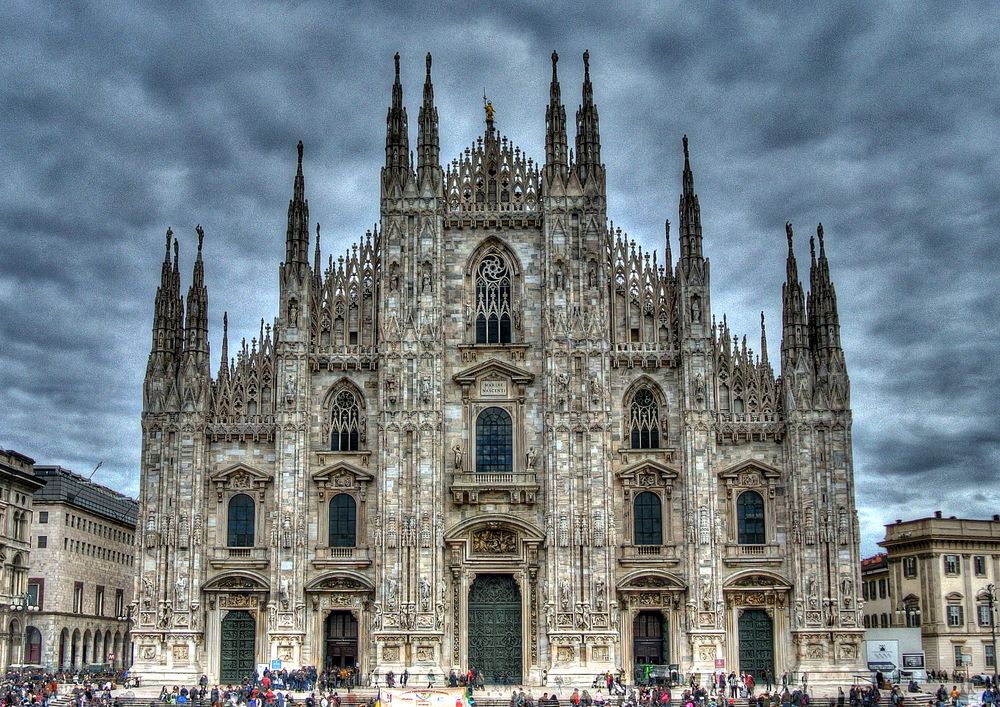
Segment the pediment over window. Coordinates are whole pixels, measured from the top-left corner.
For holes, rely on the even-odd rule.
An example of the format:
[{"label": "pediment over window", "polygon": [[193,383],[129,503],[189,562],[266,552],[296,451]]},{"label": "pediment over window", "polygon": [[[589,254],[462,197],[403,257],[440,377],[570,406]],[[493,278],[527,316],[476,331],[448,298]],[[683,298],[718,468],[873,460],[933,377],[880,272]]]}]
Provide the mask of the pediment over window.
[{"label": "pediment over window", "polygon": [[723,470],[718,473],[719,478],[726,481],[729,486],[750,487],[760,487],[773,485],[781,476],[781,470],[767,463],[753,459],[747,459]]},{"label": "pediment over window", "polygon": [[616,475],[626,487],[645,488],[664,488],[671,489],[679,474],[678,470],[659,461],[646,459],[625,467],[617,472]]},{"label": "pediment over window", "polygon": [[359,500],[364,501],[367,494],[367,487],[374,479],[373,475],[350,463],[342,461],[323,468],[313,474],[312,478],[319,488],[324,501],[334,494],[345,491],[349,492],[356,491]]},{"label": "pediment over window", "polygon": [[684,581],[672,573],[660,570],[641,569],[631,573],[622,578],[618,584],[618,590],[644,590],[655,589],[682,590],[686,588]]},{"label": "pediment over window", "polygon": [[951,602],[960,601],[963,599],[963,595],[957,592],[952,592],[945,596],[946,600]]},{"label": "pediment over window", "polygon": [[273,479],[273,475],[242,463],[238,463],[211,474],[209,478],[215,485],[218,496],[218,502],[222,502],[225,492],[257,492],[259,502],[264,500],[264,489]]},{"label": "pediment over window", "polygon": [[242,463],[238,463],[212,473],[209,477],[211,481],[225,484],[233,488],[250,488],[256,483],[267,483],[273,479],[273,475]]},{"label": "pediment over window", "polygon": [[782,576],[772,573],[755,570],[749,572],[743,573],[729,578],[724,584],[724,590],[743,590],[778,589],[787,590],[791,589],[791,583]]},{"label": "pediment over window", "polygon": [[213,578],[202,587],[203,591],[214,592],[228,592],[232,591],[245,592],[261,592],[268,591],[269,583],[265,578],[255,573],[242,571],[237,573],[226,574]]},{"label": "pediment over window", "polygon": [[478,380],[508,380],[514,384],[525,385],[532,383],[534,379],[534,375],[528,371],[513,365],[497,359],[491,359],[470,367],[454,375],[453,380],[464,387],[474,386]]},{"label": "pediment over window", "polygon": [[370,579],[359,573],[346,571],[338,571],[322,574],[304,587],[304,592],[328,592],[332,591],[347,592],[372,592],[375,588]]}]

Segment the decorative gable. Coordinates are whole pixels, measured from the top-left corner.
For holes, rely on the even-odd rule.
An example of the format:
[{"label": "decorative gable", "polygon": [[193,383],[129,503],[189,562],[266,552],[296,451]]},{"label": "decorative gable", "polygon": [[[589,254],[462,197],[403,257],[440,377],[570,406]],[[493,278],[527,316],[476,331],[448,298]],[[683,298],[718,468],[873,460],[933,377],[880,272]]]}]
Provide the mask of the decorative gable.
[{"label": "decorative gable", "polygon": [[739,489],[745,489],[766,490],[768,498],[775,498],[775,488],[782,475],[780,470],[770,464],[754,459],[747,459],[719,472],[718,476],[721,481],[725,483],[728,497],[732,497],[734,490]]},{"label": "decorative gable", "polygon": [[357,491],[360,500],[364,500],[367,492],[367,487],[374,479],[373,475],[350,463],[342,461],[326,467],[316,472],[312,476],[313,481],[317,484],[325,501],[330,496],[343,491]]}]

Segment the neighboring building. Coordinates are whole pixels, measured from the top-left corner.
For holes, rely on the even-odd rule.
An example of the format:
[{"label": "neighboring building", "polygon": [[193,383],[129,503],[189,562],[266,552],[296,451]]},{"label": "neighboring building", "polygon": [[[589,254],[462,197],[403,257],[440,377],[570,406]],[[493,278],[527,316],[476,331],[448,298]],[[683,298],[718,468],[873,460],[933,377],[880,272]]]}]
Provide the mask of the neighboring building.
[{"label": "neighboring building", "polygon": [[1000,575],[1000,516],[994,515],[992,520],[974,520],[942,517],[941,512],[936,512],[934,517],[894,523],[886,526],[886,537],[880,544],[887,552],[891,594],[895,599],[894,626],[921,627],[927,669],[994,673],[996,666],[996,656],[991,631],[991,619],[988,586],[997,586]]},{"label": "neighboring building", "polygon": [[9,666],[29,662],[32,633],[30,627],[26,632],[31,604],[28,594],[28,574],[31,563],[30,527],[34,494],[44,485],[36,477],[33,470],[34,460],[15,451],[0,449],[0,674],[7,670]]},{"label": "neighboring building", "polygon": [[[398,67],[388,114],[378,229],[324,267],[318,240],[312,253],[301,144],[288,219],[277,318],[231,360],[224,316],[220,369],[211,375],[202,228],[185,305],[172,231],[168,231],[144,390],[136,671],[154,680],[237,680],[262,662],[331,666],[438,675],[473,665],[488,675],[538,685],[545,679],[591,679],[594,673],[644,663],[678,664],[682,671],[808,672],[811,684],[849,682],[862,666],[858,536],[853,480],[849,380],[840,341],[838,310],[822,233],[811,244],[808,310],[788,226],[783,308],[780,378],[772,368],[762,330],[759,357],[711,309],[710,275],[686,137],[681,172],[679,260],[667,232],[666,255],[645,253],[619,229],[609,227],[597,108],[586,62],[572,154],[554,56],[542,162],[535,163],[498,132],[492,105],[486,105],[485,130],[447,169],[442,168],[429,55],[413,166]],[[719,233],[705,243],[720,250],[739,248],[739,234]]]},{"label": "neighboring building", "polygon": [[117,670],[130,664],[129,606],[133,599],[136,513],[137,501],[61,467],[37,465],[36,476],[46,484],[35,496],[35,516],[31,528],[35,549],[27,587],[38,612],[32,615],[29,639],[30,661],[54,670],[70,670],[97,663],[112,663]]},{"label": "neighboring building", "polygon": [[894,609],[892,599],[887,558],[886,553],[880,553],[876,555],[862,560],[861,565],[862,597],[864,601],[863,614],[863,624],[865,628],[888,628],[896,625],[892,616]]}]

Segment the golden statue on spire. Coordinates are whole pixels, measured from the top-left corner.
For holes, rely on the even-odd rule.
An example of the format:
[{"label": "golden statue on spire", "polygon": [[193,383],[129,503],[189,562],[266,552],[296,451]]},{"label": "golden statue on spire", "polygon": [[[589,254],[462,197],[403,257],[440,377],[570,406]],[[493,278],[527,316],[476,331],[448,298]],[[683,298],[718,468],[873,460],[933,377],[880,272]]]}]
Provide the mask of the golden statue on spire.
[{"label": "golden statue on spire", "polygon": [[491,102],[487,100],[485,107],[486,116],[487,122],[492,123],[494,119],[494,108]]}]

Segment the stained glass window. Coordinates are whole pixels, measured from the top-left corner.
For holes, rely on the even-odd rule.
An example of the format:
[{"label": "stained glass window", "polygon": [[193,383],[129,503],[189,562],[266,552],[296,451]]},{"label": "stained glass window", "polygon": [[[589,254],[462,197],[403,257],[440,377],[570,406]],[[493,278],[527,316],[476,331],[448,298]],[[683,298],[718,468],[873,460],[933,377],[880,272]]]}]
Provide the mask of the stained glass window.
[{"label": "stained glass window", "polygon": [[632,449],[659,449],[659,429],[658,408],[653,394],[648,388],[642,388],[635,392],[629,407],[628,424],[628,435]]},{"label": "stained glass window", "polygon": [[764,501],[760,494],[754,491],[746,491],[738,497],[737,506],[738,543],[751,545],[758,544],[765,544],[765,524]]},{"label": "stained glass window", "polygon": [[228,510],[228,539],[227,546],[232,547],[254,547],[255,504],[252,498],[244,493],[235,496],[229,501]]},{"label": "stained glass window", "polygon": [[510,343],[512,315],[511,302],[511,288],[512,276],[510,267],[499,254],[490,254],[481,261],[476,271],[476,343]]},{"label": "stained glass window", "polygon": [[339,494],[330,500],[329,513],[329,547],[354,547],[356,543],[356,504],[353,497],[348,494]]},{"label": "stained glass window", "polygon": [[643,492],[636,496],[633,504],[634,508],[634,545],[662,545],[661,508],[660,498],[652,492]]},{"label": "stained glass window", "polygon": [[336,394],[331,413],[331,450],[336,451],[358,451],[361,433],[361,426],[360,403],[352,390],[344,389]]},{"label": "stained glass window", "polygon": [[481,412],[476,421],[476,472],[511,472],[513,465],[512,436],[512,421],[508,412],[502,408],[492,407]]}]

